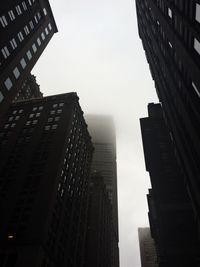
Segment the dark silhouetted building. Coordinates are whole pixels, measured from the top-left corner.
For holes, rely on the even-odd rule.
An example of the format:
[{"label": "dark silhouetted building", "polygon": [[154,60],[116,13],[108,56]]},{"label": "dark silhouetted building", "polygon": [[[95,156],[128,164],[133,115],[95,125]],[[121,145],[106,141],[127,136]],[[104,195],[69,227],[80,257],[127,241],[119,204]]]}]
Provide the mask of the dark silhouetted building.
[{"label": "dark silhouetted building", "polygon": [[14,103],[0,120],[0,207],[1,218],[0,223],[0,266],[31,267],[49,266],[54,267],[82,267],[84,261],[86,232],[89,177],[93,148],[86,124],[83,117],[83,113],[79,105],[76,93],[70,93]]},{"label": "dark silhouetted building", "polygon": [[150,229],[150,228],[145,227],[147,228],[138,228],[139,243],[140,247],[141,266],[142,267],[158,267],[158,263],[156,251],[155,245],[154,241],[151,236]]},{"label": "dark silhouetted building", "polygon": [[100,115],[86,115],[86,123],[87,121],[89,131],[92,137],[92,141],[95,149],[92,162],[91,170],[95,172],[100,172],[103,178],[108,194],[112,207],[112,218],[113,224],[114,234],[112,242],[112,266],[115,267],[119,266],[119,254],[118,239],[119,241],[118,234],[118,209],[117,186],[117,178],[116,155],[116,140],[114,123],[112,117]]},{"label": "dark silhouetted building", "polygon": [[187,1],[183,0],[175,1],[161,0],[163,1],[145,0],[136,0],[139,34],[143,44],[149,64],[152,76],[154,80],[158,96],[163,108],[167,123],[172,135],[179,159],[187,179],[187,183],[197,215],[200,220],[200,185],[199,181],[200,165],[200,112],[199,108],[200,94],[200,1]]},{"label": "dark silhouetted building", "polygon": [[112,218],[112,208],[103,178],[100,173],[93,173],[90,185],[90,192],[88,213],[87,232],[86,252],[85,263],[84,267],[112,267],[112,235],[114,235],[113,225]]},{"label": "dark silhouetted building", "polygon": [[4,112],[10,105],[14,99],[28,75],[42,53],[55,32],[57,32],[57,28],[51,9],[50,5],[48,0],[32,0],[16,1],[6,0],[1,2],[0,13],[0,58],[0,113]]},{"label": "dark silhouetted building", "polygon": [[29,74],[27,78],[25,80],[17,94],[15,98],[14,97],[14,102],[19,101],[35,98],[41,98],[43,95],[40,90],[40,86],[38,85],[36,81],[36,77],[34,75],[30,74]]},{"label": "dark silhouetted building", "polygon": [[146,168],[150,175],[152,187],[149,191],[148,197],[149,213],[149,219],[152,237],[154,238],[158,257],[158,262],[160,267],[178,267],[176,266],[188,267],[192,266],[195,267],[200,266],[200,250],[197,227],[197,223],[194,217],[192,206],[188,194],[187,187],[185,183],[185,177],[177,162],[170,133],[164,120],[162,109],[160,104],[149,104],[148,109],[149,117],[141,119],[141,123],[142,135]]}]

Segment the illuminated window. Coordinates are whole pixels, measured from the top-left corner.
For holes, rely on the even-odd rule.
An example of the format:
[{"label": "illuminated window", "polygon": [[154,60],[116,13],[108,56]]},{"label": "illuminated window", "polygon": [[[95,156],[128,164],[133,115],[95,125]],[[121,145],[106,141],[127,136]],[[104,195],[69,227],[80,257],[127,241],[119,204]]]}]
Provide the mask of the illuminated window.
[{"label": "illuminated window", "polygon": [[23,14],[22,13],[21,9],[19,5],[17,5],[16,8],[17,14],[19,15]]},{"label": "illuminated window", "polygon": [[18,79],[18,78],[20,75],[20,73],[17,67],[13,70],[13,73],[16,79]]},{"label": "illuminated window", "polygon": [[25,69],[26,65],[27,65],[23,57],[20,61],[20,63],[23,69]]},{"label": "illuminated window", "polygon": [[35,54],[37,52],[37,48],[35,44],[34,45],[33,43],[32,48]]},{"label": "illuminated window", "polygon": [[10,240],[14,239],[14,234],[9,234],[8,237],[9,241]]},{"label": "illuminated window", "polygon": [[28,26],[25,26],[24,29],[26,35],[28,35],[30,32]]},{"label": "illuminated window", "polygon": [[5,59],[10,55],[10,53],[6,45],[5,47],[1,49],[1,51]]},{"label": "illuminated window", "polygon": [[172,11],[169,7],[168,9],[168,15],[171,19],[172,17]]},{"label": "illuminated window", "polygon": [[41,45],[41,41],[39,37],[38,36],[37,41],[38,45],[40,46]]},{"label": "illuminated window", "polygon": [[30,7],[32,5],[31,0],[28,0]]},{"label": "illuminated window", "polygon": [[8,13],[11,20],[11,21],[15,20],[15,16],[13,10],[10,10]]},{"label": "illuminated window", "polygon": [[42,32],[41,36],[43,41],[44,39],[45,41],[45,36],[43,32]]},{"label": "illuminated window", "polygon": [[45,16],[47,15],[47,11],[46,8],[43,8],[43,12]]},{"label": "illuminated window", "polygon": [[10,78],[9,77],[4,81],[5,87],[8,89],[6,90],[10,90],[13,85],[13,84]]},{"label": "illuminated window", "polygon": [[21,31],[18,33],[18,38],[21,43],[24,39],[24,37]]},{"label": "illuminated window", "polygon": [[49,33],[49,32],[47,28],[45,28],[45,32],[47,36]]},{"label": "illuminated window", "polygon": [[36,14],[34,17],[36,23],[38,23],[38,20]]},{"label": "illuminated window", "polygon": [[31,60],[32,56],[31,52],[30,51],[29,49],[28,52],[26,54],[29,60]]},{"label": "illuminated window", "polygon": [[8,25],[7,21],[5,16],[4,15],[0,17],[0,21],[2,26],[5,27]]},{"label": "illuminated window", "polygon": [[17,44],[15,38],[12,38],[10,42],[11,46],[12,46],[13,50],[17,47]]},{"label": "illuminated window", "polygon": [[194,82],[192,82],[192,86],[198,96],[199,97],[200,97],[200,93],[198,89],[197,88],[197,87]]},{"label": "illuminated window", "polygon": [[25,2],[23,0],[22,5],[25,11],[27,10],[27,6]]},{"label": "illuminated window", "polygon": [[34,25],[32,19],[29,23],[29,24],[32,30],[33,28],[34,30]]},{"label": "illuminated window", "polygon": [[48,26],[48,27],[51,32],[52,28],[51,23],[49,23]]},{"label": "illuminated window", "polygon": [[200,24],[200,4],[196,3],[196,12],[195,16],[196,22],[197,20]]},{"label": "illuminated window", "polygon": [[196,53],[200,54],[200,43],[195,37],[194,40],[194,49],[198,52]]}]

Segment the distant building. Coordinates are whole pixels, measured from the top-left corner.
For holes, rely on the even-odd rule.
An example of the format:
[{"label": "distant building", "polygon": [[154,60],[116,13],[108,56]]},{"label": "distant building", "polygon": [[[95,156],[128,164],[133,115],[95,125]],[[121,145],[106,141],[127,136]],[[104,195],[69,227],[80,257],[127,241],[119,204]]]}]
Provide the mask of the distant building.
[{"label": "distant building", "polygon": [[179,266],[188,267],[192,266],[195,267],[200,267],[200,244],[198,239],[197,222],[195,218],[185,182],[185,177],[180,167],[177,162],[170,133],[166,125],[163,115],[162,109],[160,104],[149,104],[148,109],[149,117],[141,119],[141,126],[146,168],[150,175],[152,187],[149,191],[148,197],[149,213],[149,219],[152,237],[155,241],[158,258],[159,267],[175,267]]},{"label": "distant building", "polygon": [[88,129],[92,137],[92,141],[95,149],[92,162],[91,170],[94,172],[100,172],[104,180],[104,184],[105,184],[109,199],[111,203],[112,207],[112,218],[114,230],[114,236],[112,242],[112,266],[116,267],[119,266],[119,254],[118,239],[119,241],[118,232],[118,209],[117,186],[117,178],[116,155],[116,140],[114,123],[112,117],[100,115],[86,115],[86,121],[88,125]]},{"label": "distant building", "polygon": [[38,85],[36,81],[36,77],[34,75],[30,74],[29,74],[27,78],[25,80],[17,94],[15,98],[14,97],[14,102],[16,101],[27,100],[25,99],[39,98],[43,96],[43,95],[40,90],[40,86]]},{"label": "distant building", "polygon": [[48,0],[26,0],[18,2],[16,1],[9,0],[1,2],[0,13],[0,36],[1,34],[0,44],[0,113],[6,111],[14,99],[29,74],[52,37],[57,30],[56,24],[52,13],[50,5]]},{"label": "distant building", "polygon": [[200,165],[200,111],[199,107],[200,97],[200,6],[200,0],[194,1],[177,0],[172,1],[166,0],[136,0],[139,35],[142,41],[145,52],[155,84],[156,90],[164,112],[166,120],[172,136],[181,165],[185,175],[187,184],[196,214],[198,217],[200,226],[200,185],[199,181]]},{"label": "distant building", "polygon": [[63,267],[67,266],[82,267],[84,262],[86,230],[89,177],[93,148],[86,124],[83,117],[83,113],[79,105],[76,93],[71,93],[14,103],[0,121],[0,212],[1,216],[0,225],[0,266],[31,267],[47,266],[56,267]]},{"label": "distant building", "polygon": [[88,212],[87,232],[86,247],[86,252],[85,263],[84,267],[112,267],[112,241],[114,233],[112,218],[112,208],[104,182],[103,178],[99,173],[94,173],[91,180],[90,187],[89,207]]},{"label": "distant building", "polygon": [[138,228],[139,242],[140,248],[141,266],[142,267],[158,267],[158,262],[155,245],[154,241],[151,236],[150,229],[151,228]]}]

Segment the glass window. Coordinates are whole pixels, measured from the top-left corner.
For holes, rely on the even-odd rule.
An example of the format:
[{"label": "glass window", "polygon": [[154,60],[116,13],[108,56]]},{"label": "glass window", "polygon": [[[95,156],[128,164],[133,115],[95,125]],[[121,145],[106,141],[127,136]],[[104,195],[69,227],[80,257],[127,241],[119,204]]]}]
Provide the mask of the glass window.
[{"label": "glass window", "polygon": [[198,96],[199,97],[200,97],[200,93],[198,89],[197,88],[197,87],[193,81],[192,83],[193,89],[194,89]]},{"label": "glass window", "polygon": [[23,14],[22,13],[21,9],[19,5],[17,5],[16,8],[17,14],[19,15]]},{"label": "glass window", "polygon": [[31,0],[28,0],[30,7],[32,4]]},{"label": "glass window", "polygon": [[26,54],[29,60],[31,60],[32,56],[31,52],[30,51],[29,49],[28,52]]},{"label": "glass window", "polygon": [[32,46],[32,48],[35,54],[37,52],[37,48],[35,44],[35,42]]},{"label": "glass window", "polygon": [[47,11],[46,8],[43,8],[43,12],[45,16],[47,15]]},{"label": "glass window", "polygon": [[49,30],[51,31],[52,27],[50,22],[48,25]]},{"label": "glass window", "polygon": [[38,23],[38,20],[36,14],[34,17],[36,23]]},{"label": "glass window", "polygon": [[31,110],[36,111],[37,109],[37,107],[35,107]]},{"label": "glass window", "polygon": [[45,126],[45,130],[50,130],[50,126]]},{"label": "glass window", "polygon": [[32,112],[29,116],[29,118],[33,118],[34,116],[34,114]]},{"label": "glass window", "polygon": [[168,15],[171,19],[172,17],[172,11],[169,7],[168,9]]},{"label": "glass window", "polygon": [[43,32],[42,32],[41,36],[43,41],[45,38],[45,36]]},{"label": "glass window", "polygon": [[34,30],[34,25],[32,21],[32,19],[29,23],[29,24],[32,30],[33,28]]},{"label": "glass window", "polygon": [[20,63],[23,69],[25,69],[26,65],[27,65],[23,57],[20,61]]},{"label": "glass window", "polygon": [[30,32],[28,26],[25,26],[24,29],[26,35],[28,35]]},{"label": "glass window", "polygon": [[22,5],[25,11],[27,10],[27,6],[25,2],[23,0]]},{"label": "glass window", "polygon": [[8,49],[6,45],[5,47],[1,49],[2,55],[3,53],[4,58],[7,58],[10,54],[9,50]]},{"label": "glass window", "polygon": [[21,31],[18,33],[18,38],[21,43],[24,39],[24,37]]},{"label": "glass window", "polygon": [[41,41],[39,37],[38,36],[37,41],[38,45],[40,46],[41,45]]},{"label": "glass window", "polygon": [[17,42],[16,44],[15,38],[12,38],[10,42],[11,46],[12,46],[13,50],[17,47]]},{"label": "glass window", "polygon": [[5,87],[8,89],[6,90],[10,90],[13,85],[13,84],[10,78],[9,77],[4,81]]},{"label": "glass window", "polygon": [[2,26],[5,27],[8,25],[7,21],[5,16],[4,15],[0,17],[0,21]]},{"label": "glass window", "polygon": [[43,110],[43,106],[40,106],[39,109],[40,111]]},{"label": "glass window", "polygon": [[45,32],[47,36],[49,33],[49,32],[47,28],[45,28]]},{"label": "glass window", "polygon": [[15,18],[15,16],[13,10],[10,10],[8,13],[11,20],[12,22]]},{"label": "glass window", "polygon": [[196,22],[197,20],[200,24],[200,4],[196,3],[196,12],[195,16]]},{"label": "glass window", "polygon": [[200,54],[200,43],[195,37],[194,40],[194,49],[198,52],[196,53]]},{"label": "glass window", "polygon": [[18,79],[18,78],[20,75],[20,73],[17,67],[13,70],[13,73],[16,79]]},{"label": "glass window", "polygon": [[0,92],[0,102],[2,102],[4,98],[4,97],[1,91]]}]

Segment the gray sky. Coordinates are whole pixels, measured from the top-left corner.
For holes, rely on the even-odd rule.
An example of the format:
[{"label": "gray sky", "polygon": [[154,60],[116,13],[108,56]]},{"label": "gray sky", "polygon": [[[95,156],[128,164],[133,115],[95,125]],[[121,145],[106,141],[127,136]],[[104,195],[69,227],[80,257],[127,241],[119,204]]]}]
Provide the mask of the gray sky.
[{"label": "gray sky", "polygon": [[106,114],[112,115],[115,119],[117,131],[118,190],[119,206],[120,255],[121,267],[140,267],[139,250],[137,232],[137,226],[148,226],[146,195],[150,183],[148,174],[145,169],[142,144],[140,131],[139,118],[147,116],[147,102],[157,102],[155,90],[143,49],[138,36],[135,6],[134,0],[52,0],[51,4],[59,31],[53,38],[31,73],[36,75],[42,91],[47,95],[76,91],[80,98],[81,107],[85,113]]}]

